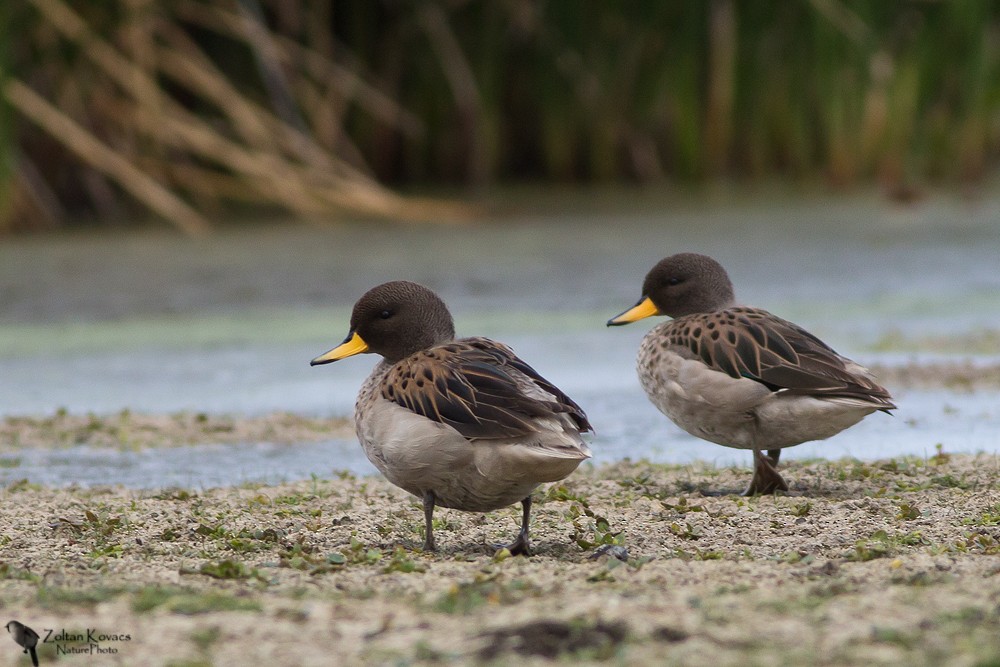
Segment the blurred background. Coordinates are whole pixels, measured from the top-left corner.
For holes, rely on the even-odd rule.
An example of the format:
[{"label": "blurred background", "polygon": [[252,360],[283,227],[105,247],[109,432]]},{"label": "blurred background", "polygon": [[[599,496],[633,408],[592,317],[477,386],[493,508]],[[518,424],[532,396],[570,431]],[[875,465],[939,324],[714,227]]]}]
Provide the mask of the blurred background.
[{"label": "blurred background", "polygon": [[[367,355],[311,370],[307,361],[344,339],[352,303],[370,286],[397,277],[420,281],[438,291],[455,312],[459,333],[501,338],[585,407],[598,430],[593,449],[599,462],[627,457],[746,464],[744,453],[704,444],[678,431],[646,401],[634,374],[634,354],[649,322],[607,331],[603,322],[635,302],[644,273],[659,259],[678,250],[711,253],[731,271],[739,299],[790,318],[881,373],[901,406],[897,420],[878,414],[837,438],[791,450],[790,456],[860,457],[999,449],[1000,321],[1000,3],[920,0],[684,0],[587,3],[519,0],[25,0],[0,6],[0,416],[189,412],[246,415],[286,412],[322,417],[349,417],[355,392],[375,361]],[[23,453],[16,466],[0,465],[0,478],[79,480],[85,459],[99,482],[134,471],[127,484],[154,485],[173,469],[181,483],[204,484],[303,476],[332,468],[371,472],[353,438],[250,455],[266,442],[232,449],[176,449],[148,470],[131,459],[90,458],[85,433],[56,467],[51,452]]]},{"label": "blurred background", "polygon": [[995,169],[1000,141],[1000,4],[988,2],[845,0],[695,0],[580,3],[561,0],[358,0],[29,0],[4,3],[0,57],[3,109],[0,136],[0,230],[35,230],[87,224],[132,226],[152,216],[191,234],[203,233],[215,219],[269,213],[320,221],[359,215],[395,219],[442,219],[471,213],[453,202],[500,185],[750,183],[779,179],[840,189],[878,185],[887,196],[909,201],[929,185],[966,192],[984,183]]}]

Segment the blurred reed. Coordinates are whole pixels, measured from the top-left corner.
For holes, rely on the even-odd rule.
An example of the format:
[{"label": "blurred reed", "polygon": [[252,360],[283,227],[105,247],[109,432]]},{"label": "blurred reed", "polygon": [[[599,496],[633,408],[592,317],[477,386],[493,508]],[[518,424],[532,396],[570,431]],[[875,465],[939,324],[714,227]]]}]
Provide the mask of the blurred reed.
[{"label": "blurred reed", "polygon": [[872,180],[899,197],[926,182],[975,183],[996,166],[1000,138],[1000,3],[902,0],[638,0],[602,3],[520,0],[88,0],[30,0],[6,5],[0,29],[0,228],[56,228],[82,215],[108,221],[127,219],[142,207],[193,235],[209,230],[209,217],[249,210],[284,212],[313,223],[354,216],[410,220],[458,219],[468,211],[455,204],[400,195],[388,186],[433,185],[479,187],[498,182],[634,181],[791,178],[824,180],[838,187]]}]

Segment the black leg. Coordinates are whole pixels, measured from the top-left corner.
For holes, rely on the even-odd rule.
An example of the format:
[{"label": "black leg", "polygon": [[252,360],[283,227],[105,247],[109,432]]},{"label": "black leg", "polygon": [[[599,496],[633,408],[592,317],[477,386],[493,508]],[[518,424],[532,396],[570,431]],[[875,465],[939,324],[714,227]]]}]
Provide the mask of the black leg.
[{"label": "black leg", "polygon": [[769,457],[764,455],[760,450],[753,450],[754,460],[754,474],[750,485],[743,495],[747,496],[772,494],[778,491],[788,491],[787,484],[776,470]]},{"label": "black leg", "polygon": [[431,491],[425,491],[423,498],[423,505],[425,517],[425,542],[423,548],[424,551],[432,552],[437,550],[436,549],[433,533],[433,514],[435,506],[435,494]]},{"label": "black leg", "polygon": [[767,454],[771,461],[774,466],[777,466],[780,458],[781,453],[781,449],[767,449]]},{"label": "black leg", "polygon": [[530,556],[530,546],[528,534],[529,530],[530,514],[532,503],[532,497],[529,495],[521,501],[523,511],[521,528],[515,541],[506,547],[512,555],[519,555]]}]

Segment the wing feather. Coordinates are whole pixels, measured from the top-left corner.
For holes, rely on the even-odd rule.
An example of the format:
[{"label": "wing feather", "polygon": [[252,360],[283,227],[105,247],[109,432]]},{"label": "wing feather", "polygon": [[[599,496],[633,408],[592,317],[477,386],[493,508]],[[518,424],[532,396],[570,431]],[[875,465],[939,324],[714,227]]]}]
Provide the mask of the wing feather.
[{"label": "wing feather", "polygon": [[712,368],[735,378],[743,377],[758,381],[775,391],[781,390],[804,395],[850,398],[870,403],[880,409],[895,409],[888,391],[859,366],[837,353],[815,336],[798,326],[760,309],[736,307],[725,310],[687,316],[671,321],[669,329],[670,344],[685,348]]},{"label": "wing feather", "polygon": [[416,353],[396,364],[383,380],[380,390],[382,396],[417,414],[450,426],[469,439],[494,439],[524,436],[539,430],[539,421],[567,416],[579,431],[589,431],[591,427],[583,410],[560,390],[515,355],[509,347],[485,338],[469,338]]}]

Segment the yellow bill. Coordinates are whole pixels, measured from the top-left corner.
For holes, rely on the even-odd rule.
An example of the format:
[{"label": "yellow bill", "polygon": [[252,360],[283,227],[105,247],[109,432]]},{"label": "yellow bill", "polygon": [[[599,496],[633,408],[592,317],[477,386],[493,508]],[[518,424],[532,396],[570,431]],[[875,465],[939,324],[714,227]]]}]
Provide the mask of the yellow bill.
[{"label": "yellow bill", "polygon": [[652,316],[661,314],[658,309],[648,297],[643,297],[636,305],[608,321],[606,326],[618,326],[630,323]]},{"label": "yellow bill", "polygon": [[367,343],[354,331],[343,343],[326,353],[317,357],[310,362],[310,366],[322,365],[362,353],[367,352],[369,348]]}]

